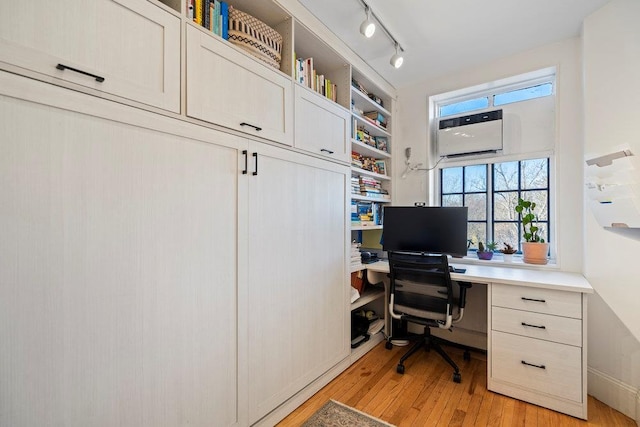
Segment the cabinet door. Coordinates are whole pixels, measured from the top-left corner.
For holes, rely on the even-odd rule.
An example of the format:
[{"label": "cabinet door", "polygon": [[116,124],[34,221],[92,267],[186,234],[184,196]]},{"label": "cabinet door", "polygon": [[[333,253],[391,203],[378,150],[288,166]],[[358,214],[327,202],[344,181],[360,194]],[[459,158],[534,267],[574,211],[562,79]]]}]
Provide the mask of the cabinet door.
[{"label": "cabinet door", "polygon": [[[249,178],[249,208],[248,341],[249,369],[248,376],[251,386],[249,392],[250,422],[256,421],[350,354],[347,256],[348,252],[348,226],[346,185],[349,178],[348,167],[269,146],[256,146],[250,152],[257,152],[257,175]],[[250,161],[250,173],[255,170]]]},{"label": "cabinet door", "polygon": [[[98,0],[84,1],[58,0],[54,3],[41,1],[26,2],[0,1],[0,60],[31,71],[168,110],[180,112],[180,19],[148,1],[142,0]],[[71,68],[61,70],[57,68],[58,64]],[[101,82],[96,80],[95,76],[105,79]]]},{"label": "cabinet door", "polygon": [[291,79],[279,72],[272,70],[245,54],[240,52],[219,38],[188,25],[187,30],[187,115],[291,146],[293,138],[293,99]]},{"label": "cabinet door", "polygon": [[296,85],[295,90],[295,146],[316,154],[320,154],[338,160],[349,161],[350,155],[350,138],[351,116],[350,112],[333,102],[303,87]]},{"label": "cabinet door", "polygon": [[[237,219],[240,199],[239,168],[245,161],[231,139],[213,132],[210,143],[170,135],[122,123],[0,96],[0,343],[0,426],[58,426],[225,426],[238,424],[237,351]],[[124,107],[132,118],[140,114]]]}]

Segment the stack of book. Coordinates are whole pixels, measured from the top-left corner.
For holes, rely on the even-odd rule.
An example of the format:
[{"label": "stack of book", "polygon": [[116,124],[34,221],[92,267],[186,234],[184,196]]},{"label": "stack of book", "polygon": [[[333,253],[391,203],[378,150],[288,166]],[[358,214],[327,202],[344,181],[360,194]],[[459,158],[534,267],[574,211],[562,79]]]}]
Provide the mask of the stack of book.
[{"label": "stack of book", "polygon": [[355,194],[360,195],[360,186],[359,177],[357,176],[352,176],[351,179],[351,194]]},{"label": "stack of book", "polygon": [[337,102],[337,86],[322,74],[318,74],[313,64],[313,58],[308,58],[304,59],[295,57],[295,78],[297,82],[319,93],[332,101]]},{"label": "stack of book", "polygon": [[188,17],[198,24],[226,40],[228,39],[228,19],[229,7],[227,2],[215,0],[186,0],[187,5]]},{"label": "stack of book", "polygon": [[354,151],[352,151],[351,156],[351,165],[358,168],[362,169],[364,164],[364,157],[360,154]]},{"label": "stack of book", "polygon": [[352,268],[360,268],[362,267],[361,258],[360,247],[360,243],[353,241],[351,245],[351,249],[350,264]]},{"label": "stack of book", "polygon": [[365,118],[374,124],[378,126],[386,129],[387,125],[387,122],[385,117],[380,113],[376,111],[372,111],[368,112],[365,112],[364,115]]},{"label": "stack of book", "polygon": [[366,177],[360,176],[360,194],[364,196],[369,197],[376,198],[384,200],[391,200],[387,190],[383,189],[380,181],[374,178],[370,177]]},{"label": "stack of book", "polygon": [[382,225],[382,217],[383,213],[382,204],[375,202],[359,201],[351,200],[351,226],[367,226]]}]

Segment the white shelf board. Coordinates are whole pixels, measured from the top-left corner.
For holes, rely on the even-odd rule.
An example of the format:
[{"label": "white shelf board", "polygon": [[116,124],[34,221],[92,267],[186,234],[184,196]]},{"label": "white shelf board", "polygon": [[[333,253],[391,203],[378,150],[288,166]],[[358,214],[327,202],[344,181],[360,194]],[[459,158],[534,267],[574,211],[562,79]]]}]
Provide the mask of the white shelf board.
[{"label": "white shelf board", "polygon": [[384,297],[384,289],[367,289],[356,301],[351,304],[351,309],[352,311],[361,307],[371,302]]},{"label": "white shelf board", "polygon": [[391,134],[385,129],[375,124],[356,113],[352,111],[352,115],[357,119],[360,124],[364,125],[365,129],[367,129],[371,135],[376,136],[382,136],[391,137]]},{"label": "white shelf board", "polygon": [[356,226],[352,225],[351,228],[352,231],[357,231],[376,230],[383,229],[383,225],[358,225]]},{"label": "white shelf board", "polygon": [[387,175],[384,175],[380,174],[353,166],[351,168],[352,174],[355,174],[362,175],[378,179],[379,180],[389,180],[392,178]]},{"label": "white shelf board", "polygon": [[362,142],[354,139],[351,140],[352,146],[352,150],[364,156],[371,157],[378,159],[385,158],[391,158],[391,154],[385,151],[380,150]]},{"label": "white shelf board", "polygon": [[356,194],[351,194],[351,199],[353,200],[368,201],[384,203],[391,203],[391,199],[386,199],[373,197],[369,197]]},{"label": "white shelf board", "polygon": [[350,271],[351,273],[361,271],[366,269],[368,267],[364,264],[361,264],[356,266],[352,265],[350,267]]},{"label": "white shelf board", "polygon": [[354,105],[358,108],[365,112],[375,110],[381,113],[387,117],[387,120],[392,114],[382,106],[378,104],[372,100],[366,95],[359,90],[352,86],[351,85],[351,90],[353,95]]}]

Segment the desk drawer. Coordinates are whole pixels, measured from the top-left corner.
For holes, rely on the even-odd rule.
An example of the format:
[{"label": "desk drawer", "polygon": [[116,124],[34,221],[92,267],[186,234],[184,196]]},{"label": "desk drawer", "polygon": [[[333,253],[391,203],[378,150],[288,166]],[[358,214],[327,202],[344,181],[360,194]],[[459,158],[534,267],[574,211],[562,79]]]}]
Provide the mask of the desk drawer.
[{"label": "desk drawer", "polygon": [[549,341],[581,347],[582,345],[582,320],[564,317],[538,313],[504,308],[500,307],[492,307],[492,329],[496,331],[500,331]]},{"label": "desk drawer", "polygon": [[570,317],[578,319],[582,319],[582,311],[581,294],[570,292],[521,286],[492,284],[492,306],[496,306],[541,313]]},{"label": "desk drawer", "polygon": [[578,402],[582,402],[582,357],[581,348],[496,331],[492,331],[491,354],[492,377],[497,380],[511,383],[530,390]]}]

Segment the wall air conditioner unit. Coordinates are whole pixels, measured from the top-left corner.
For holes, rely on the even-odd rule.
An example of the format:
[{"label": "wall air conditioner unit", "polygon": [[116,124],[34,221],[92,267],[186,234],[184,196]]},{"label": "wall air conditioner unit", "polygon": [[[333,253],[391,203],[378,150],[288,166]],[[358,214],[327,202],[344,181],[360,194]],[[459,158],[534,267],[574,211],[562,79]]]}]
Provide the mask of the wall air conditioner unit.
[{"label": "wall air conditioner unit", "polygon": [[437,134],[437,148],[439,157],[446,157],[450,158],[476,154],[493,153],[503,149],[503,124],[502,120],[503,114],[502,110],[492,111],[459,117],[442,119],[440,120]]}]

